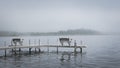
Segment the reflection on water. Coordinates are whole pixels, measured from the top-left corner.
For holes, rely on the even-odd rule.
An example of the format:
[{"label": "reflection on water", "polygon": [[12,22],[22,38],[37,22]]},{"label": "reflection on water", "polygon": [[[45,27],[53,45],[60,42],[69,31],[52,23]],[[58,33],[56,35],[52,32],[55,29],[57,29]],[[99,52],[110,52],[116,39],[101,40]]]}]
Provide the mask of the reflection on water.
[{"label": "reflection on water", "polygon": [[44,68],[51,68],[55,67],[60,68],[67,68],[65,67],[69,68],[68,67],[72,68],[77,66],[75,65],[81,65],[82,67],[82,55],[84,54],[79,54],[81,53],[75,55],[74,53],[66,52],[62,52],[60,53],[56,54],[58,53],[46,53],[31,55],[23,56],[25,55],[19,56],[14,56],[5,58],[4,56],[5,59],[1,58],[0,57],[0,61],[1,65],[0,63],[0,68],[2,67],[9,68],[13,67],[18,68],[34,68],[32,67],[37,68],[41,68],[39,67]]},{"label": "reflection on water", "polygon": [[[62,66],[67,65],[65,66],[70,66],[71,68],[71,66],[75,67],[73,66],[77,67],[78,66],[80,68],[82,68],[83,65],[82,64],[83,59],[82,58],[84,54],[84,57],[86,53],[81,53],[77,54],[75,53],[65,52],[61,54],[61,59],[60,57],[61,64]],[[67,64],[66,65],[66,63],[67,63]],[[71,65],[72,64],[74,65]]]},{"label": "reflection on water", "polygon": [[[60,60],[62,61],[67,60],[68,62],[71,58],[71,54],[73,53],[65,52],[64,53],[63,52]],[[67,57],[67,58],[66,59],[66,57]]]}]

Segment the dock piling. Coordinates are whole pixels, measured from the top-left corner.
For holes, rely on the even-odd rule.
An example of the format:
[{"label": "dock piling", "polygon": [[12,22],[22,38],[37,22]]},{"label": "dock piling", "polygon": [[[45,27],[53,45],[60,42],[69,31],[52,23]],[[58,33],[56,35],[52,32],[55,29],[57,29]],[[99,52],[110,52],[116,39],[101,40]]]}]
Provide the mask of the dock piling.
[{"label": "dock piling", "polygon": [[35,54],[37,51],[35,47],[35,49]]},{"label": "dock piling", "polygon": [[75,46],[74,51],[74,53],[77,53],[76,48]]},{"label": "dock piling", "polygon": [[29,48],[29,54],[31,54],[31,48]]},{"label": "dock piling", "polygon": [[21,51],[21,48],[19,48],[19,55]]},{"label": "dock piling", "polygon": [[41,50],[39,47],[39,52],[40,54]]},{"label": "dock piling", "polygon": [[[4,46],[6,47],[6,42],[4,42]],[[6,52],[7,52],[5,48],[5,58],[6,56]]]},{"label": "dock piling", "polygon": [[29,39],[29,54],[31,54],[31,50],[30,45],[31,45],[31,41]]},{"label": "dock piling", "polygon": [[39,54],[41,52],[40,45],[40,38],[39,41]]},{"label": "dock piling", "polygon": [[14,47],[15,51],[14,49],[14,54],[17,55],[16,48],[17,43],[15,43],[15,49]]},{"label": "dock piling", "polygon": [[82,53],[82,48],[80,48],[80,53]]},{"label": "dock piling", "polygon": [[77,44],[75,39],[74,44],[74,53],[78,52],[76,51],[77,47],[76,49]]}]

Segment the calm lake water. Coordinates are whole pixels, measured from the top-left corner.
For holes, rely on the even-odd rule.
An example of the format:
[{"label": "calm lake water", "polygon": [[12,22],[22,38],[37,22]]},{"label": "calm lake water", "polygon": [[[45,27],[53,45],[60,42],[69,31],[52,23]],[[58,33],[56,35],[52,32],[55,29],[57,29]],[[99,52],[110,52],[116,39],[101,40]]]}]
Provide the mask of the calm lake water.
[{"label": "calm lake water", "polygon": [[[73,55],[75,54],[71,53],[71,55],[66,55],[64,56],[64,60],[62,60],[62,54],[65,52],[55,53],[45,53],[30,55],[15,56],[4,58],[5,57],[0,57],[0,68],[120,68],[120,36],[105,35],[101,35],[97,36],[93,35],[94,36],[44,36],[26,37],[19,37],[24,39],[24,45],[28,45],[29,42],[27,41],[31,40],[31,44],[38,44],[38,41],[40,38],[41,44],[60,44],[58,40],[59,37],[68,37],[73,39],[74,40],[72,41],[77,40],[77,44],[79,45],[81,40],[83,41],[83,44],[86,44],[87,48],[83,49],[83,53],[81,54]],[[4,41],[8,42],[5,44],[9,45],[11,40],[14,37],[0,37],[0,46],[4,46]],[[68,51],[72,52],[73,50],[74,49],[58,49],[62,51]],[[4,51],[1,50],[0,53],[1,56],[4,55]],[[52,49],[49,51],[56,51],[56,49]],[[48,49],[43,49],[44,51]],[[8,54],[10,53],[8,52],[7,52]],[[26,50],[28,49],[23,49]],[[73,42],[72,43],[73,45]]]}]

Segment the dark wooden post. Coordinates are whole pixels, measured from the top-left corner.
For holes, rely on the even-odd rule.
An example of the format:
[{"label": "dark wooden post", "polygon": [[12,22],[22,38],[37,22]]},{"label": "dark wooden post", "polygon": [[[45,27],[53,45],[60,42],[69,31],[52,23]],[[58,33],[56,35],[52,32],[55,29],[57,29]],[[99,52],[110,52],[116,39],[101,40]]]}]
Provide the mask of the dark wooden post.
[{"label": "dark wooden post", "polygon": [[78,52],[76,50],[76,46],[74,49],[74,53]]},{"label": "dark wooden post", "polygon": [[31,48],[29,48],[29,54],[31,54]]},{"label": "dark wooden post", "polygon": [[75,39],[74,44],[74,53],[76,53],[76,48],[77,44]]},{"label": "dark wooden post", "polygon": [[[29,47],[29,54],[31,54],[31,48]],[[30,46],[31,43],[29,39],[29,46]]]},{"label": "dark wooden post", "polygon": [[20,56],[21,49],[20,47],[19,50],[19,54]]},{"label": "dark wooden post", "polygon": [[39,47],[39,52],[40,54],[41,50]]},{"label": "dark wooden post", "polygon": [[82,53],[82,46],[80,49],[80,53]]},{"label": "dark wooden post", "polygon": [[40,38],[39,41],[39,54],[41,52],[40,45]]},{"label": "dark wooden post", "polygon": [[[20,45],[23,46],[23,40],[24,40],[23,38],[20,42]],[[20,47],[19,50],[19,54],[20,56],[21,49]]]},{"label": "dark wooden post", "polygon": [[17,42],[16,44],[15,42],[15,49],[14,54],[16,55],[17,54],[16,49]]},{"label": "dark wooden post", "polygon": [[[4,42],[4,46],[6,47],[6,42]],[[6,48],[5,50],[5,58],[6,56]]]},{"label": "dark wooden post", "polygon": [[60,46],[57,46],[57,55],[58,53],[58,47]]},{"label": "dark wooden post", "polygon": [[[13,46],[12,40],[11,42],[11,46]],[[11,49],[12,51],[12,55],[14,50],[12,49]]]},{"label": "dark wooden post", "polygon": [[[82,53],[82,47],[80,47],[80,53]],[[83,41],[81,39],[81,45],[83,45]]]},{"label": "dark wooden post", "polygon": [[37,51],[35,47],[35,49],[35,54]]}]

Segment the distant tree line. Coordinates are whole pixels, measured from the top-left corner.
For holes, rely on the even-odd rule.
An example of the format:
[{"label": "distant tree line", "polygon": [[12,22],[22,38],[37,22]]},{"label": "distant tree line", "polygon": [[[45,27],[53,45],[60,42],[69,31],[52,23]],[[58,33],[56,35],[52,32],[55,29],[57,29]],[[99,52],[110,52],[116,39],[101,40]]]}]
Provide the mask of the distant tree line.
[{"label": "distant tree line", "polygon": [[87,29],[77,29],[75,30],[68,30],[64,31],[52,32],[45,32],[47,33],[39,32],[24,32],[26,33],[14,32],[4,31],[0,31],[0,36],[29,36],[27,35],[32,36],[51,36],[64,35],[99,35],[103,33],[93,30]]}]

